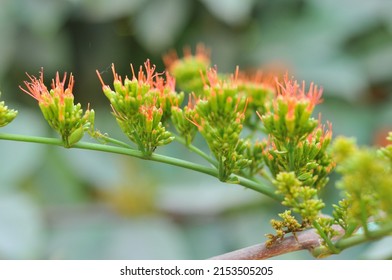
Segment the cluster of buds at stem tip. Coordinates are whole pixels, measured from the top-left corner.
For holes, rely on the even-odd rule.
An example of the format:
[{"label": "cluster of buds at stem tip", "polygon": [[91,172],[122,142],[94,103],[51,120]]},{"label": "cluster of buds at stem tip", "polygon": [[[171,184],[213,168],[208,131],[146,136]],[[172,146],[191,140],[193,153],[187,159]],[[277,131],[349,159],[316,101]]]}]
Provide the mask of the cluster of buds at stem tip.
[{"label": "cluster of buds at stem tip", "polygon": [[[14,120],[17,115],[18,112],[16,110],[10,109],[5,105],[4,101],[1,101],[0,104],[0,127],[6,126],[8,124],[12,121]],[[1,97],[1,93],[0,91],[0,95]]]},{"label": "cluster of buds at stem tip", "polygon": [[326,177],[332,171],[334,164],[330,156],[327,152],[327,148],[331,141],[332,135],[332,127],[329,122],[327,128],[321,122],[321,115],[318,120],[313,118],[312,115],[314,108],[321,100],[322,90],[315,85],[311,84],[307,92],[305,88],[305,83],[303,83],[301,88],[296,81],[288,80],[286,76],[283,85],[277,81],[278,92],[276,97],[265,114],[259,116],[263,123],[269,138],[266,144],[266,148],[264,152],[265,161],[273,176],[275,177],[281,172],[295,172],[298,179],[307,185],[311,185],[319,189],[326,184]]},{"label": "cluster of buds at stem tip", "polygon": [[155,65],[151,65],[149,59],[144,64],[144,71],[142,65],[136,75],[132,65],[131,66],[133,76],[130,80],[127,76],[124,80],[117,74],[113,64],[112,69],[114,80],[113,84],[114,90],[104,83],[100,74],[97,70],[97,74],[102,84],[102,88],[105,95],[109,100],[113,109],[113,113],[121,129],[128,137],[132,141],[137,145],[139,150],[147,157],[151,155],[157,147],[170,143],[174,138],[171,134],[165,127],[166,123],[171,116],[172,111],[171,108],[173,104],[180,104],[184,98],[183,93],[178,94],[175,90],[175,79],[166,72],[166,79],[162,78],[162,74],[155,72]]},{"label": "cluster of buds at stem tip", "polygon": [[248,99],[248,103],[246,112],[244,125],[253,131],[254,131],[260,127],[260,121],[256,114],[256,111],[263,116],[267,111],[271,100],[273,100],[275,92],[273,80],[272,76],[264,75],[259,71],[251,75],[247,74],[248,73],[239,72],[237,66],[237,70],[235,80],[239,91],[246,95]]},{"label": "cluster of buds at stem tip", "polygon": [[192,53],[189,47],[184,48],[184,56],[180,59],[175,51],[172,51],[165,55],[163,58],[166,68],[176,79],[178,87],[186,92],[193,92],[197,96],[201,95],[204,87],[204,82],[202,78],[206,73],[211,64],[209,50],[205,48],[205,46],[201,44],[197,45],[195,54]]},{"label": "cluster of buds at stem tip", "polygon": [[[385,148],[377,150],[354,146],[356,152],[348,156],[339,166],[337,170],[342,176],[336,185],[344,192],[344,199],[335,207],[334,217],[346,223],[348,227],[353,224],[357,227],[362,226],[366,233],[367,229],[368,217],[372,217],[372,221],[381,225],[386,221],[392,221],[392,209],[390,204],[392,197],[392,165],[388,154],[385,154]],[[340,143],[334,143],[334,149],[341,149],[337,145],[343,145],[341,138]]]},{"label": "cluster of buds at stem tip", "polygon": [[68,84],[66,87],[66,72],[61,80],[59,74],[57,71],[55,79],[52,80],[52,88],[49,90],[44,84],[43,69],[41,70],[39,79],[26,73],[30,80],[24,82],[26,89],[21,87],[19,88],[37,100],[43,115],[51,127],[61,135],[64,146],[68,148],[77,143],[83,136],[85,131],[93,131],[95,111],[88,108],[83,114],[80,103],[74,105],[74,96],[72,92],[74,84],[74,78],[72,73],[69,78]]},{"label": "cluster of buds at stem tip", "polygon": [[329,122],[326,126],[321,123],[321,115],[318,120],[312,117],[314,107],[321,102],[322,90],[312,83],[307,91],[304,81],[301,86],[294,80],[289,80],[286,75],[283,84],[276,80],[277,88],[277,95],[271,103],[264,114],[258,114],[268,135],[268,140],[264,142],[263,154],[265,163],[274,178],[278,193],[284,196],[282,204],[288,207],[295,213],[299,214],[302,219],[301,225],[308,228],[317,218],[324,205],[318,194],[328,181],[328,176],[336,165],[329,153],[328,149],[332,136],[332,127]]},{"label": "cluster of buds at stem tip", "polygon": [[231,80],[222,81],[218,76],[216,69],[212,68],[207,73],[208,82],[205,83],[203,98],[199,99],[195,107],[195,113],[194,117],[191,121],[196,125],[199,131],[206,141],[212,153],[218,161],[219,175],[220,180],[225,181],[229,181],[231,173],[237,173],[249,165],[250,161],[243,155],[246,148],[245,142],[240,137],[243,126],[247,104],[247,97],[239,91],[235,81]]},{"label": "cluster of buds at stem tip", "polygon": [[179,134],[184,138],[185,144],[189,146],[192,142],[197,132],[197,128],[190,120],[194,119],[196,115],[195,107],[195,103],[197,99],[195,96],[190,94],[188,98],[188,104],[181,109],[178,105],[174,105],[171,109],[172,114],[171,118],[174,125]]}]

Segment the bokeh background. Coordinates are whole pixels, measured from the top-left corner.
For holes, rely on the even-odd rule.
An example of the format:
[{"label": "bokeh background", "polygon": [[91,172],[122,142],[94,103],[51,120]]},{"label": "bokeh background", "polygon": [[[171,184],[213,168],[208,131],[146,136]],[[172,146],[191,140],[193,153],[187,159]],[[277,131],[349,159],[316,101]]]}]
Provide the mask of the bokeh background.
[{"label": "bokeh background", "polygon": [[[358,144],[382,145],[387,131],[392,128],[392,1],[384,0],[278,0],[189,0],[0,0],[0,91],[8,106],[20,111],[16,120],[0,132],[56,137],[44,120],[35,101],[17,88],[26,79],[25,72],[36,75],[42,66],[48,81],[57,72],[72,72],[76,78],[74,94],[85,109],[88,102],[97,114],[96,127],[112,136],[125,140],[112,117],[95,72],[99,70],[107,82],[111,81],[110,64],[115,63],[118,73],[131,75],[129,64],[139,65],[149,57],[163,71],[162,55],[171,49],[181,52],[184,46],[194,46],[201,42],[211,49],[213,62],[223,72],[232,72],[237,64],[242,69],[287,70],[299,80],[313,81],[324,88],[324,103],[318,107],[324,119],[333,122],[334,135],[356,136]],[[269,222],[282,209],[267,198],[238,186],[223,184],[212,178],[186,170],[116,155],[23,143],[0,141],[0,259],[203,259],[265,241],[264,234],[272,231]],[[352,248],[333,258],[344,259],[375,259],[392,258],[392,239],[387,239]],[[159,149],[159,152],[195,161],[200,160],[176,143]],[[334,189],[333,176],[325,194],[327,201],[336,202],[339,192]],[[285,259],[311,259],[309,252],[295,252],[279,257]],[[205,147],[204,141],[197,139],[197,145]]]}]

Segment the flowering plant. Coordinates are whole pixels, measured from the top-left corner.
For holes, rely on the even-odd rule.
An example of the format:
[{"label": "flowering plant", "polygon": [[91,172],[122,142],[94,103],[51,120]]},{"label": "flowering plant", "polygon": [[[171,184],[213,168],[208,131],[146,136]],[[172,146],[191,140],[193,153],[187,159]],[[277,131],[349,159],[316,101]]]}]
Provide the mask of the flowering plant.
[{"label": "flowering plant", "polygon": [[93,127],[94,123],[94,110],[87,109],[84,115],[80,104],[74,104],[74,97],[72,92],[74,84],[74,78],[72,74],[70,76],[67,88],[64,89],[67,75],[65,72],[62,81],[57,71],[56,76],[52,81],[52,86],[51,90],[48,90],[44,83],[43,70],[41,70],[39,79],[33,76],[27,74],[30,80],[24,82],[26,89],[20,87],[23,91],[37,100],[42,113],[44,117],[52,128],[58,132],[61,136],[65,147],[69,148],[80,140],[83,136],[84,132]]},{"label": "flowering plant", "polygon": [[[390,205],[392,201],[392,144],[380,150],[357,147],[354,140],[339,137],[332,141],[332,124],[313,116],[315,107],[322,101],[322,89],[312,83],[307,87],[305,82],[300,83],[286,75],[282,78],[272,78],[258,74],[250,75],[240,72],[238,67],[233,74],[219,73],[216,67],[211,68],[208,50],[199,46],[194,55],[187,49],[182,59],[172,52],[164,57],[166,72],[159,74],[148,59],[136,72],[131,64],[132,78],[121,78],[112,64],[113,86],[107,85],[103,76],[97,71],[98,78],[102,85],[102,91],[109,101],[114,116],[120,128],[133,144],[124,143],[94,129],[94,110],[87,109],[84,114],[80,104],[74,104],[73,88],[74,78],[71,74],[66,88],[66,73],[61,80],[58,72],[52,82],[51,91],[45,86],[42,69],[39,78],[28,75],[29,81],[24,82],[23,91],[37,100],[44,117],[50,126],[61,135],[61,140],[6,134],[0,134],[0,139],[61,145],[67,148],[80,148],[122,154],[190,169],[213,176],[223,182],[241,185],[268,196],[284,206],[285,210],[270,222],[275,233],[267,234],[267,241],[260,247],[223,255],[216,258],[266,258],[294,250],[309,249],[317,258],[338,253],[351,246],[383,237],[392,233],[392,213]],[[156,150],[161,146],[169,144],[173,141],[177,141],[206,160],[209,164],[203,165],[158,154]],[[336,186],[342,190],[342,199],[331,206],[333,212],[327,215],[323,212],[326,205],[321,196],[322,192],[327,186],[329,175],[335,170],[342,175]],[[10,110],[1,101],[0,106],[0,126],[6,125],[16,117],[16,111]],[[198,131],[204,139],[210,151],[211,157],[192,144]],[[79,142],[86,132],[101,143]]]}]

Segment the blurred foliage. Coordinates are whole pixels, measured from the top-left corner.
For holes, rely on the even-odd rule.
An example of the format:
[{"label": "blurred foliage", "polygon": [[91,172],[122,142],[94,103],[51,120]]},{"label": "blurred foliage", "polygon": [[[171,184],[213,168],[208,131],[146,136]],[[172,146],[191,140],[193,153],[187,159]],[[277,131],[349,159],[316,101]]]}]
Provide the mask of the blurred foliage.
[{"label": "blurred foliage", "polygon": [[[115,63],[119,74],[130,73],[129,64],[140,65],[148,58],[157,65],[158,72],[163,69],[162,55],[171,49],[180,50],[187,45],[193,47],[201,41],[212,50],[212,60],[222,72],[232,72],[237,64],[242,69],[262,68],[266,72],[288,72],[300,80],[312,81],[324,87],[324,103],[317,109],[323,112],[323,119],[333,122],[334,135],[356,136],[358,144],[381,145],[391,127],[392,51],[392,2],[381,0],[318,1],[314,0],[245,1],[227,0],[132,0],[62,0],[0,0],[0,91],[8,106],[20,112],[12,124],[0,131],[32,135],[53,136],[31,100],[18,89],[28,72],[36,75],[42,66],[47,77],[52,77],[56,71],[73,73],[75,77],[75,100],[84,104],[90,102],[97,114],[96,127],[120,139],[124,138],[109,114],[110,109],[95,73],[96,68],[103,77],[110,76],[110,64]],[[0,258],[119,259],[158,259],[205,258],[264,241],[264,234],[270,231],[269,221],[280,209],[270,205],[270,201],[256,194],[234,186],[221,184],[210,178],[175,168],[123,157],[76,150],[64,150],[31,144],[4,141],[0,143]],[[392,258],[391,239],[384,240],[350,249],[332,258]],[[161,151],[186,157],[194,157],[175,143]],[[280,258],[311,258],[308,252],[296,252]],[[332,191],[325,195],[333,196],[337,193]],[[195,145],[203,145],[199,138]]]}]

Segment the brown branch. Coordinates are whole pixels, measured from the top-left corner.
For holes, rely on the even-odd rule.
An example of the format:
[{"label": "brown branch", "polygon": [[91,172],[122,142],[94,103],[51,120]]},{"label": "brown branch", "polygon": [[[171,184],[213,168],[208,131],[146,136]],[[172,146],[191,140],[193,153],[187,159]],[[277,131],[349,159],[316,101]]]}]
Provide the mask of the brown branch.
[{"label": "brown branch", "polygon": [[[322,241],[320,237],[315,229],[310,229],[302,232],[296,233],[296,237],[292,236],[286,237],[282,240],[277,242],[272,245],[267,247],[265,244],[259,244],[244,248],[231,252],[210,258],[212,260],[257,260],[268,259],[277,256],[296,251],[303,250],[313,250],[313,249],[321,246]],[[345,233],[342,228],[337,226],[332,227],[341,234]]]}]

